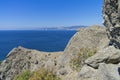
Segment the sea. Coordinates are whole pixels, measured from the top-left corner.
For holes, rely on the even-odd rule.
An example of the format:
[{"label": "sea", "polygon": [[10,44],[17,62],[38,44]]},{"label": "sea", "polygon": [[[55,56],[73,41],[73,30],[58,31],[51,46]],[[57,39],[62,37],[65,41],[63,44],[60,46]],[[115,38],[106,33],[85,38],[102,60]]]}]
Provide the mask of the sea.
[{"label": "sea", "polygon": [[49,52],[64,51],[64,50],[70,39],[76,32],[75,30],[1,30],[0,33],[0,61],[5,59],[8,53],[14,48],[20,46],[31,49],[35,49],[41,51]]}]

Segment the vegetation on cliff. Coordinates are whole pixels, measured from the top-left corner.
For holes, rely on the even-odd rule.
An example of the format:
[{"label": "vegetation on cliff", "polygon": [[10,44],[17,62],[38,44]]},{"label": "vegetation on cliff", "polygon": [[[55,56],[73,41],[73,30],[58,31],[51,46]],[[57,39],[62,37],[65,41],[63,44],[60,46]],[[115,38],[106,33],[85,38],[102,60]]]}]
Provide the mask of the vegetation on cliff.
[{"label": "vegetation on cliff", "polygon": [[29,78],[31,74],[30,70],[25,70],[27,71],[24,71],[15,77],[14,80],[29,80]]},{"label": "vegetation on cliff", "polygon": [[2,62],[3,61],[0,61],[0,65]]},{"label": "vegetation on cliff", "polygon": [[40,68],[39,70],[32,72],[31,72],[28,70],[27,70],[23,72],[17,76],[16,76],[14,80],[62,80],[52,71],[50,71],[43,68]]},{"label": "vegetation on cliff", "polygon": [[49,71],[43,68],[40,68],[40,69],[34,72],[33,73],[31,77],[30,76],[29,80],[61,80],[53,71]]},{"label": "vegetation on cliff", "polygon": [[92,56],[97,52],[97,48],[90,49],[88,48],[81,48],[78,54],[71,58],[70,65],[73,70],[77,70],[77,71],[81,69],[81,68],[84,64],[84,61],[88,58]]}]

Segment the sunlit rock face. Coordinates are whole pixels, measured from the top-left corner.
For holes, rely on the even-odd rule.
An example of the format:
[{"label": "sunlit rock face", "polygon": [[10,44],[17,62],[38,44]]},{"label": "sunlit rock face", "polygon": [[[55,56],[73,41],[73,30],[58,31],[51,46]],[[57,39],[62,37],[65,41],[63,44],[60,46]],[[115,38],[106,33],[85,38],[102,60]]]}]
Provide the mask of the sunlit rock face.
[{"label": "sunlit rock face", "polygon": [[106,27],[106,29],[108,36],[112,43],[116,48],[120,48],[120,0],[104,0],[103,11],[104,24]]}]

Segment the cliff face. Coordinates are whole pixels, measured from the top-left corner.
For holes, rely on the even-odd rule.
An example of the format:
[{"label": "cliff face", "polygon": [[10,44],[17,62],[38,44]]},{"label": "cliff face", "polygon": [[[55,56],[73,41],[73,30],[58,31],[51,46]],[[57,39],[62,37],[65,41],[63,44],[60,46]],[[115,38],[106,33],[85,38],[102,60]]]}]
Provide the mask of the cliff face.
[{"label": "cliff face", "polygon": [[[108,40],[107,35],[105,29],[105,28],[95,25],[87,28],[83,28],[79,29],[77,33],[73,36],[68,44],[65,49],[63,56],[67,56],[65,58],[66,60],[63,59],[63,63],[67,64],[65,63],[69,62],[70,57],[69,59],[69,57],[75,55],[73,54],[78,54],[80,51],[80,49],[85,48],[91,49],[91,50],[95,48],[97,49],[101,49],[107,46],[108,46],[109,42],[109,38]],[[67,59],[68,57],[68,61]]]},{"label": "cliff face", "polygon": [[105,25],[107,29],[107,33],[109,38],[115,47],[120,48],[120,36],[119,38],[120,34],[120,0],[104,0],[103,11],[104,25]]},{"label": "cliff face", "polygon": [[92,56],[92,52],[94,55],[97,51],[102,49],[108,46],[109,44],[109,39],[107,37],[106,31],[104,27],[100,27],[100,26],[95,25],[87,28],[83,28],[79,29],[77,33],[72,37],[64,51],[65,52],[61,55],[60,56],[58,59],[59,59],[58,63],[61,65],[65,66],[61,68],[60,67],[59,71],[64,70],[65,70],[67,74],[63,75],[62,74],[63,80],[77,80],[77,78],[79,74],[78,74],[82,67],[85,63],[84,62],[88,57]]},{"label": "cliff face", "polygon": [[115,48],[120,48],[120,0],[104,0],[103,11],[104,24],[106,27],[108,37],[110,40],[112,44],[110,45],[112,46],[109,46],[100,50],[98,50],[96,54],[91,57],[89,57],[89,58],[85,60],[85,65],[84,65],[79,73],[79,75],[78,80],[120,80],[120,50]]}]

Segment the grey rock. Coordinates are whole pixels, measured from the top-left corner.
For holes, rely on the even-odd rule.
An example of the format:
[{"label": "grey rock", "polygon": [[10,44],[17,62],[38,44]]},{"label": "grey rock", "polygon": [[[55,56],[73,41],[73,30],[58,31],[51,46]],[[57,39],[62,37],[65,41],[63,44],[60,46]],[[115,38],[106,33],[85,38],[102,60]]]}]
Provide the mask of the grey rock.
[{"label": "grey rock", "polygon": [[81,71],[80,71],[78,76],[78,80],[120,80],[120,63],[119,65],[120,61],[120,50],[115,48],[114,46],[110,46],[104,49],[99,50],[98,53],[97,53],[91,57],[89,58],[85,61],[86,65],[82,67]]},{"label": "grey rock", "polygon": [[94,68],[98,68],[99,67],[99,63],[109,63],[116,64],[120,62],[120,50],[115,48],[114,46],[110,46],[106,48],[99,51],[97,52],[99,53],[97,53],[91,57],[86,60],[85,63],[90,66]]},{"label": "grey rock", "polygon": [[[93,49],[97,48],[95,49],[100,50],[106,48],[109,44],[109,39],[107,37],[106,31],[104,27],[100,27],[100,26],[95,25],[87,28],[80,28],[77,32],[71,39],[65,49],[63,54],[59,56],[61,57],[58,58],[58,63],[60,66],[64,66],[65,67],[61,67],[57,70],[59,71],[58,74],[60,74],[62,76],[62,80],[77,80],[77,78],[78,72],[74,71],[71,66],[70,63],[71,65],[71,59],[78,55],[80,53],[80,49],[86,48],[91,50],[95,50]],[[83,59],[80,60],[84,60],[80,63],[78,64],[80,65],[84,65],[84,62],[86,59],[85,60],[83,56]],[[64,77],[61,73],[62,72],[63,72],[64,69],[67,73],[66,73]]]},{"label": "grey rock", "polygon": [[78,76],[77,80],[98,80],[97,77],[98,70],[95,69],[89,66],[85,65],[84,65],[78,75]]},{"label": "grey rock", "polygon": [[36,70],[40,67],[43,67],[50,70],[56,69],[54,63],[55,65],[55,61],[57,65],[57,61],[56,58],[59,57],[60,54],[61,56],[62,52],[55,52],[51,53],[45,52],[41,52],[36,50],[28,49],[21,47],[17,47],[19,48],[15,48],[12,50],[10,52],[7,56],[5,60],[1,63],[0,68],[0,80],[13,80],[14,77],[18,74],[25,70],[29,70],[28,69],[32,71]]},{"label": "grey rock", "polygon": [[110,64],[100,63],[100,65],[98,69],[95,69],[91,67],[86,65],[87,66],[83,66],[83,67],[79,73],[78,78],[78,80],[120,80],[120,65],[116,64]]},{"label": "grey rock", "polygon": [[99,77],[99,80],[101,79],[102,80],[120,80],[120,73],[119,68],[120,70],[120,65],[113,64],[109,64],[101,63],[98,70],[99,75],[98,73]]},{"label": "grey rock", "polygon": [[103,8],[103,12],[104,24],[106,27],[106,31],[107,29],[108,36],[111,41],[116,48],[120,48],[120,1],[118,0],[104,0]]},{"label": "grey rock", "polygon": [[66,75],[67,74],[67,70],[63,68],[59,71],[60,76],[61,75]]},{"label": "grey rock", "polygon": [[77,33],[73,36],[66,47],[64,51],[64,54],[59,57],[62,65],[63,65],[69,62],[71,58],[72,57],[78,54],[79,53],[81,48],[87,48],[91,49],[91,50],[95,48],[100,49],[102,49],[108,46],[109,44],[109,39],[107,37],[106,31],[104,27],[96,26],[98,25],[93,25],[93,26],[86,28],[80,28]]}]

